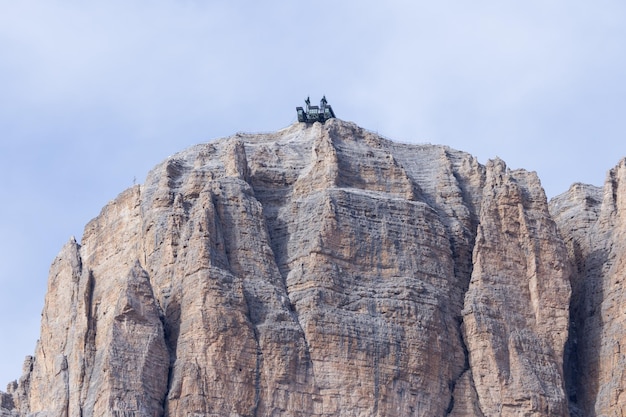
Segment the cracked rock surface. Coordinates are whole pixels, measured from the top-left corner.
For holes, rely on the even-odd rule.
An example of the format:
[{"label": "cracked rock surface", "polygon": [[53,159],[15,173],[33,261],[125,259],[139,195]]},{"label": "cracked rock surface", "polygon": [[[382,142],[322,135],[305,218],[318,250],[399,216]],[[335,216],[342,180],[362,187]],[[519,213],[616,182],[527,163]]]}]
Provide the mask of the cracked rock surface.
[{"label": "cracked rock surface", "polygon": [[571,319],[571,335],[566,347],[567,372],[566,381],[573,416],[626,416],[626,284],[624,280],[626,276],[626,159],[622,159],[617,166],[608,172],[603,188],[575,183],[567,192],[551,200],[550,208],[565,240],[576,269],[572,282]]},{"label": "cracked rock surface", "polygon": [[[612,332],[624,331],[623,273],[626,230],[623,167],[613,172],[612,188],[571,190],[551,204],[552,215],[536,173],[508,169],[500,159],[482,165],[471,155],[442,146],[398,144],[336,118],[322,124],[296,124],[274,133],[236,135],[184,150],[152,169],[144,184],[124,191],[87,225],[81,242],[71,239],[52,264],[39,341],[34,356],[26,359],[23,376],[0,395],[0,416],[126,416],[421,416],[566,416],[584,409],[581,415],[614,415],[623,404],[625,339],[613,340]],[[577,343],[570,336],[571,321],[581,319],[576,329]],[[600,250],[589,234],[605,241]],[[581,384],[581,375],[598,384]],[[583,332],[594,336],[582,343]]]}]

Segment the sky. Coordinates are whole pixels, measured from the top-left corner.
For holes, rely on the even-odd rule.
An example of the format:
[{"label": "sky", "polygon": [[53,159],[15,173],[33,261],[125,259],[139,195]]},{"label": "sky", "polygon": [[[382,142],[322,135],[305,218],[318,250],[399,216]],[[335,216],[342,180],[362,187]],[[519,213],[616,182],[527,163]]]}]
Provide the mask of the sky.
[{"label": "sky", "polygon": [[48,268],[61,248],[73,235],[80,241],[84,225],[123,190],[144,180],[148,171],[166,157],[189,146],[240,132],[276,131],[297,121],[295,110],[308,95],[314,103],[325,94],[337,116],[399,142],[443,144],[473,154],[482,163],[499,156],[511,167],[537,171],[549,198],[566,191],[574,181],[602,186],[607,172],[626,155],[626,4],[623,0],[429,1],[276,1],[110,0],[106,1],[0,0],[0,162],[2,181],[0,208],[0,386],[20,377],[24,357],[34,352],[47,282]]}]

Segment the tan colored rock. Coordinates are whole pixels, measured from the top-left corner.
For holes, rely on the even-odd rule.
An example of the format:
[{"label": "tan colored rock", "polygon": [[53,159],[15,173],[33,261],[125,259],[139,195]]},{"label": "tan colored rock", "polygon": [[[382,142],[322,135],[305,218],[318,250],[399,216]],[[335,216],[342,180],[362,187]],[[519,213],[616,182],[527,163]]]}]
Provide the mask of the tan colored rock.
[{"label": "tan colored rock", "polygon": [[271,134],[242,134],[193,147],[165,160],[149,174],[144,185],[130,188],[109,204],[87,226],[80,245],[71,239],[52,265],[38,349],[11,395],[13,414],[63,416],[417,416],[568,415],[563,383],[563,347],[568,334],[569,272],[565,247],[548,213],[545,197],[534,174],[507,170],[499,161],[483,167],[470,155],[441,146],[399,144],[384,139],[353,124],[334,119],[323,124],[297,124]]},{"label": "tan colored rock", "polygon": [[474,255],[474,267],[469,288],[465,296],[464,323],[465,338],[469,352],[469,361],[481,409],[485,416],[527,416],[568,415],[563,377],[563,352],[568,333],[570,285],[569,280],[571,273],[565,246],[558,235],[556,226],[549,214],[545,195],[535,174],[522,171],[509,171],[501,160],[487,163],[487,178],[484,190]]},{"label": "tan colored rock", "polygon": [[475,388],[471,371],[468,368],[456,382],[453,394],[454,400],[452,404],[452,408],[448,417],[485,417],[480,408],[480,402]]}]

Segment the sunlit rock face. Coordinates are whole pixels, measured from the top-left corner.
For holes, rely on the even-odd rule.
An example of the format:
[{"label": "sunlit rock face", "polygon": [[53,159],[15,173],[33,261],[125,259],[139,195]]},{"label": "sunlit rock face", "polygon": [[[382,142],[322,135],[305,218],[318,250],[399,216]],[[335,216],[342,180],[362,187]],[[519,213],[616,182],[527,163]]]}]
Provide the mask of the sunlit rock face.
[{"label": "sunlit rock face", "polygon": [[626,204],[624,162],[611,172],[604,190],[579,185],[548,203],[536,173],[509,169],[498,159],[481,166],[473,156],[443,146],[398,144],[336,118],[321,124],[296,124],[270,134],[239,134],[187,149],[156,166],[143,184],[124,191],[87,225],[80,244],[72,238],[51,266],[40,337],[34,356],[26,361],[23,376],[0,396],[0,416],[302,416],[570,416],[617,415],[624,406],[624,306],[622,280],[625,272]]}]

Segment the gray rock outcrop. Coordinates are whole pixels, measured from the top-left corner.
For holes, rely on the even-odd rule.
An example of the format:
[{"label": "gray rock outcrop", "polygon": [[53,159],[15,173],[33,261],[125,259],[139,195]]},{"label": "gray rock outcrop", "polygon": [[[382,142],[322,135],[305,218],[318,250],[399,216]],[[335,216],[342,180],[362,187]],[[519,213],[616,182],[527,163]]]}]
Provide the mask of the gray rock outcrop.
[{"label": "gray rock outcrop", "polygon": [[574,416],[620,416],[626,413],[626,321],[626,289],[624,281],[626,274],[626,159],[623,159],[615,168],[609,171],[603,188],[579,184],[575,184],[565,193],[553,199],[550,206],[553,215],[566,240],[569,251],[576,267],[576,273],[572,279],[571,322],[571,337],[567,347],[568,373],[568,387]]}]

